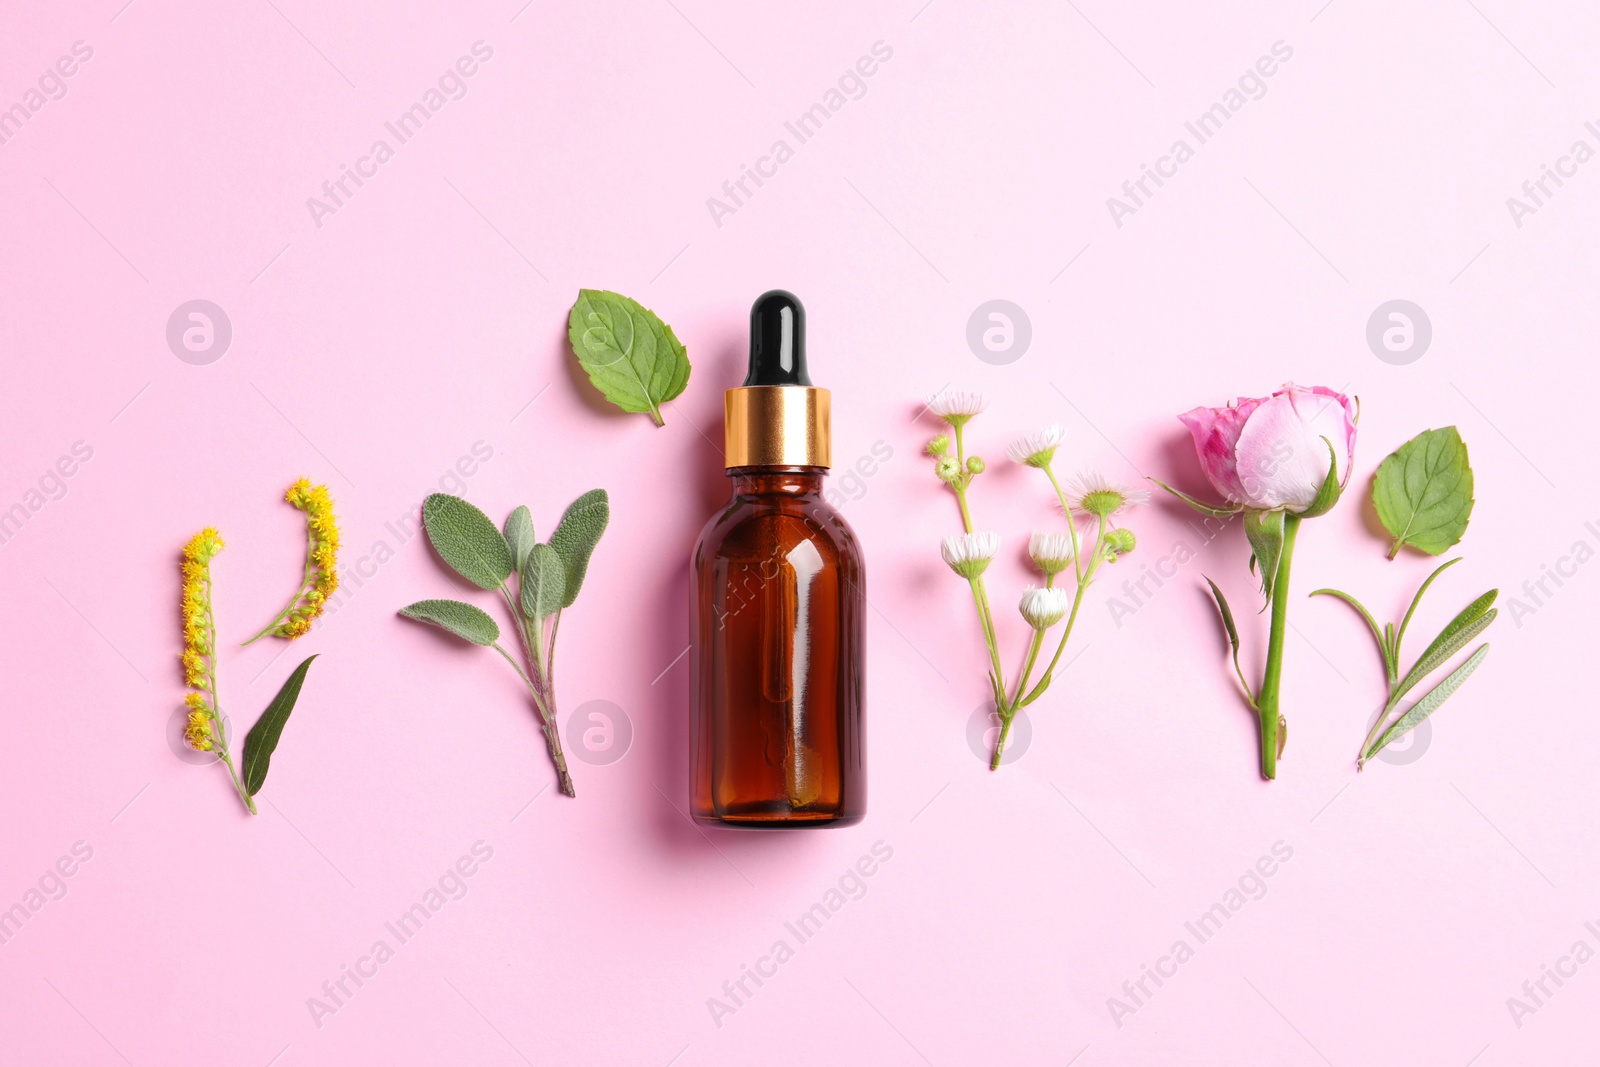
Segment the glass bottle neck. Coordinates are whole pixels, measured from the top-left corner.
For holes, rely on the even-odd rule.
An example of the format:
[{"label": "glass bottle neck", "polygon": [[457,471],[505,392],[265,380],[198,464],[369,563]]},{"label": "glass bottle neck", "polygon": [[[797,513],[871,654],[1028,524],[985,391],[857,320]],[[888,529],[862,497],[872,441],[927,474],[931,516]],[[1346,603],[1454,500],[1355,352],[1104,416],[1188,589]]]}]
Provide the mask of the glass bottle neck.
[{"label": "glass bottle neck", "polygon": [[735,495],[777,495],[799,497],[820,495],[827,468],[814,466],[797,466],[793,467],[755,467],[733,468],[727,471]]}]

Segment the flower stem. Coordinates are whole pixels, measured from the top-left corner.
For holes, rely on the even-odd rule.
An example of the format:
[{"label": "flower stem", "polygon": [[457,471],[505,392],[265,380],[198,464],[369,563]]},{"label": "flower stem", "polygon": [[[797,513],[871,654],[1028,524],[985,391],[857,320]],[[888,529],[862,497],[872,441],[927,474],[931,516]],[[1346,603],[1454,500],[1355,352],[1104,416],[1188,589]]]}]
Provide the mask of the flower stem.
[{"label": "flower stem", "polygon": [[302,583],[285,607],[259,632],[241,644],[241,647],[247,647],[279,627],[299,603],[311,587],[313,572],[313,553],[315,546],[314,538],[308,529],[306,559]]},{"label": "flower stem", "polygon": [[1277,571],[1273,584],[1269,641],[1266,663],[1257,701],[1259,725],[1261,775],[1270,781],[1275,778],[1280,745],[1280,728],[1284,721],[1279,711],[1284,637],[1287,627],[1287,613],[1292,557],[1301,517],[1291,514],[1285,514],[1283,543]]}]

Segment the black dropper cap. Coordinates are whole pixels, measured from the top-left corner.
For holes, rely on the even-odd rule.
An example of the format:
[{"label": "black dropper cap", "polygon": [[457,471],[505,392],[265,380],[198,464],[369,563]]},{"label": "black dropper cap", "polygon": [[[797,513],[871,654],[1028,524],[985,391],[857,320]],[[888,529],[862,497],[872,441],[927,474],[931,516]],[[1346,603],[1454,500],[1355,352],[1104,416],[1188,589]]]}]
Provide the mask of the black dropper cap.
[{"label": "black dropper cap", "polygon": [[812,386],[807,372],[805,350],[805,311],[798,298],[786,291],[774,289],[761,295],[752,306],[748,372],[742,386]]}]

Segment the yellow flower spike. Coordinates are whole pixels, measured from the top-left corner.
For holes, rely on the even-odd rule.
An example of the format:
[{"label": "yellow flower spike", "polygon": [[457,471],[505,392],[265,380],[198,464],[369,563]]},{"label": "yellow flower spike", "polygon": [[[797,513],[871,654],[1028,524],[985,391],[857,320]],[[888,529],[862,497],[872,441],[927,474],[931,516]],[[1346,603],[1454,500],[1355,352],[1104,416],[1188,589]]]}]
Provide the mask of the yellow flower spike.
[{"label": "yellow flower spike", "polygon": [[307,548],[305,570],[301,585],[285,607],[269,624],[243,644],[249,644],[269,634],[292,640],[309,632],[313,621],[320,616],[326,604],[327,594],[337,587],[337,551],[339,544],[339,533],[331,495],[325,485],[312,485],[307,478],[299,478],[285,492],[285,501],[306,514]]},{"label": "yellow flower spike", "polygon": [[210,751],[215,747],[211,731],[209,713],[199,710],[190,710],[185,731],[185,737],[190,746],[199,751]]}]

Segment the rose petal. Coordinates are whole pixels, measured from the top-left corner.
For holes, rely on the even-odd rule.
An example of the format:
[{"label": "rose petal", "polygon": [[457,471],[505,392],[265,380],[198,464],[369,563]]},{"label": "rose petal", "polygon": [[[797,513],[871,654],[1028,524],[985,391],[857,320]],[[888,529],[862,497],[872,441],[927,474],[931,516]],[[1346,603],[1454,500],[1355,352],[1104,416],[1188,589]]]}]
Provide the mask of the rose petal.
[{"label": "rose petal", "polygon": [[1190,430],[1203,472],[1214,487],[1226,500],[1237,503],[1248,502],[1236,468],[1236,449],[1240,433],[1250,415],[1264,400],[1241,397],[1234,406],[1220,408],[1198,407],[1177,417]]},{"label": "rose petal", "polygon": [[[1330,462],[1328,446],[1313,432],[1297,411],[1291,394],[1287,390],[1276,394],[1256,409],[1241,432],[1236,450],[1237,470],[1249,505],[1256,508],[1303,510],[1311,504],[1327,474]],[[1335,439],[1335,451],[1341,442]]]}]

